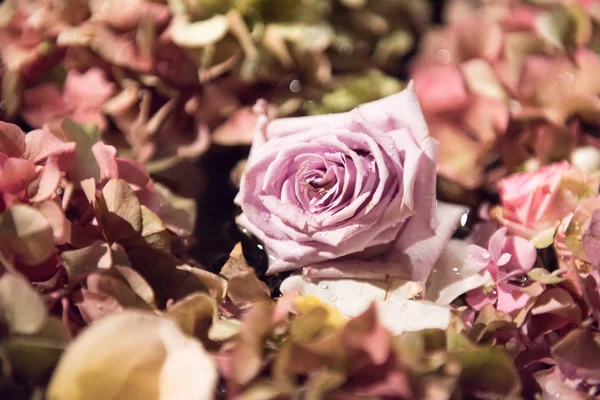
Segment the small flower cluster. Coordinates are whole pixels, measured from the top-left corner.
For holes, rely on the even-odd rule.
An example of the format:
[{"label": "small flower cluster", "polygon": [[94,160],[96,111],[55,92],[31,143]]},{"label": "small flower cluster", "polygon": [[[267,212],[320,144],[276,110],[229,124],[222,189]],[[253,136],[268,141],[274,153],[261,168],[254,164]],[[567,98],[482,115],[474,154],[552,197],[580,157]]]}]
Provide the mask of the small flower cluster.
[{"label": "small flower cluster", "polygon": [[[332,107],[349,110],[359,104],[399,91],[402,84],[376,68],[392,71],[396,61],[413,49],[416,35],[430,17],[427,1],[372,1],[316,0],[305,2],[290,1],[176,0],[168,1],[132,0],[125,3],[119,0],[70,1],[66,0],[7,0],[0,7],[0,64],[2,119],[24,120],[32,128],[40,128],[46,123],[67,118],[83,124],[93,124],[99,128],[105,142],[116,147],[120,155],[138,160],[154,172],[163,171],[184,160],[193,161],[208,150],[211,143],[229,146],[250,144],[255,118],[250,108],[259,97],[267,98],[279,114],[327,112]],[[338,87],[354,82],[344,93]]]},{"label": "small flower cluster", "polygon": [[412,75],[432,133],[441,143],[440,174],[468,190],[493,186],[499,178],[528,162],[545,164],[569,158],[583,168],[596,168],[598,163],[598,145],[596,124],[600,115],[598,99],[600,84],[596,72],[600,65],[600,58],[595,51],[598,41],[598,14],[595,2],[553,0],[528,2],[509,0],[482,2],[455,0],[447,2],[444,17],[446,24],[427,33],[412,64]]}]

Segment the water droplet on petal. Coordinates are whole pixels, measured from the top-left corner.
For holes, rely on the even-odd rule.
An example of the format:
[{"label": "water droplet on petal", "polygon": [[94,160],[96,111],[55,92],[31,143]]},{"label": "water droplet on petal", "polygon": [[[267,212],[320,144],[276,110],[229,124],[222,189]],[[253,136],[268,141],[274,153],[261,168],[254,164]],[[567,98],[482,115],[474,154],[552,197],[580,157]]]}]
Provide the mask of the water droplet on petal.
[{"label": "water droplet on petal", "polygon": [[406,303],[402,305],[399,310],[401,312],[406,311],[408,308],[409,307],[408,304],[406,304]]},{"label": "water droplet on petal", "polygon": [[302,87],[301,82],[297,79],[293,79],[289,86],[289,87],[292,92],[296,93],[300,91]]},{"label": "water droplet on petal", "polygon": [[466,212],[461,216],[460,223],[463,228],[466,224],[468,219],[468,212]]},{"label": "water droplet on petal", "polygon": [[261,244],[257,244],[257,248],[261,249],[259,250],[264,250],[264,248]]},{"label": "water droplet on petal", "polygon": [[443,64],[447,64],[451,61],[452,57],[451,53],[446,49],[441,49],[437,51],[436,55],[436,59],[439,63]]},{"label": "water droplet on petal", "polygon": [[337,296],[333,295],[331,296],[329,297],[331,298],[329,298],[331,302],[335,302],[337,300]]},{"label": "water droplet on petal", "polygon": [[436,229],[437,227],[437,223],[436,219],[432,217],[430,220],[430,224],[432,229]]},{"label": "water droplet on petal", "polygon": [[322,283],[318,286],[322,289],[328,289],[328,285],[324,283]]},{"label": "water droplet on petal", "polygon": [[518,113],[521,111],[522,107],[521,103],[518,101],[514,100],[510,100],[509,103],[509,108],[512,113]]}]

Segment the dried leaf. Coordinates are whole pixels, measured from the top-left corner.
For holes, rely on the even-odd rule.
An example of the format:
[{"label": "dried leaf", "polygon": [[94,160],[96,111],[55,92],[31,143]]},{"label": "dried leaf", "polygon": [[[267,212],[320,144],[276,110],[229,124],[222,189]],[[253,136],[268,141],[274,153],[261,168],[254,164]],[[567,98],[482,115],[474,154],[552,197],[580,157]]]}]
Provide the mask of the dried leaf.
[{"label": "dried leaf", "polygon": [[0,279],[0,316],[2,323],[6,324],[10,332],[18,334],[33,334],[39,331],[44,325],[46,318],[46,309],[41,297],[38,294],[26,281],[9,273],[5,273]]},{"label": "dried leaf", "polygon": [[48,221],[40,212],[33,208],[25,205],[17,204],[12,207],[4,211],[0,216],[0,245],[5,248],[15,253],[23,263],[33,266],[41,263],[50,257],[54,252],[54,239],[52,227]]},{"label": "dried leaf", "polygon": [[224,15],[217,14],[210,18],[205,20],[190,23],[185,19],[179,18],[175,18],[172,24],[171,38],[175,44],[185,48],[198,48],[207,46],[215,43],[222,39],[226,35],[229,30],[229,23]]}]

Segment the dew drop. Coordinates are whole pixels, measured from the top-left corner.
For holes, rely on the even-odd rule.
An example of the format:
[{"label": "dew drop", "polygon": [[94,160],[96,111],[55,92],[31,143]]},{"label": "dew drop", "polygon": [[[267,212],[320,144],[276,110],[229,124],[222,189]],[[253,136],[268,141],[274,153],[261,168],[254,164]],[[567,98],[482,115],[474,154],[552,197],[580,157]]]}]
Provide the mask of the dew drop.
[{"label": "dew drop", "polygon": [[526,276],[522,276],[519,283],[521,287],[525,286],[528,279],[528,277]]},{"label": "dew drop", "polygon": [[451,53],[446,49],[441,49],[437,51],[436,55],[436,59],[439,63],[443,64],[447,64],[451,61],[452,57]]},{"label": "dew drop", "polygon": [[407,310],[408,308],[408,304],[404,304],[400,307],[399,311],[402,312]]},{"label": "dew drop", "polygon": [[262,244],[257,244],[257,248],[261,249],[259,250],[264,250],[264,246],[260,245]]},{"label": "dew drop", "polygon": [[59,187],[59,188],[56,189],[56,194],[58,195],[62,195],[63,191],[63,189]]},{"label": "dew drop", "polygon": [[318,286],[322,289],[328,289],[328,285],[324,283],[322,283]]},{"label": "dew drop", "polygon": [[509,103],[509,107],[510,111],[514,113],[518,113],[521,111],[522,107],[521,103],[518,101],[514,100],[510,100]]},{"label": "dew drop", "polygon": [[430,220],[430,224],[432,229],[436,229],[437,227],[437,223],[436,219],[432,217]]},{"label": "dew drop", "polygon": [[460,223],[463,228],[466,224],[468,219],[468,212],[466,212],[461,216]]},{"label": "dew drop", "polygon": [[289,87],[292,92],[296,93],[300,91],[302,87],[301,82],[297,79],[293,79],[289,86]]},{"label": "dew drop", "polygon": [[309,100],[304,102],[303,107],[304,111],[308,112],[312,110],[314,107],[314,102]]},{"label": "dew drop", "polygon": [[331,298],[329,298],[331,302],[335,302],[337,300],[337,296],[333,295],[331,296],[329,297]]}]

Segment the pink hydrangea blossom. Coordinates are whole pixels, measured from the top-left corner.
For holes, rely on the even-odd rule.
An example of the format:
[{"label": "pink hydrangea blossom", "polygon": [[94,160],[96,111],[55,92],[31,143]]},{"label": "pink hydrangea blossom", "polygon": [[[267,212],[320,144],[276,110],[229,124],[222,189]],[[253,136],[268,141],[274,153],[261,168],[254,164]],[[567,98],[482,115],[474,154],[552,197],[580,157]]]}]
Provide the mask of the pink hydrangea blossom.
[{"label": "pink hydrangea blossom", "polygon": [[103,131],[107,127],[107,122],[101,111],[105,103],[115,94],[116,88],[114,84],[106,79],[105,74],[100,68],[94,67],[82,73],[75,70],[70,70],[67,75],[65,83],[62,89],[56,83],[43,83],[38,86],[25,90],[23,116],[27,123],[36,128],[40,128],[45,124],[68,117],[79,123],[85,123],[94,124]]},{"label": "pink hydrangea blossom", "polygon": [[[492,278],[489,284],[481,288],[473,289],[467,293],[466,302],[475,309],[479,310],[486,304],[492,304],[497,303],[497,309],[507,313],[523,307],[528,299],[527,295],[520,290],[521,277],[529,271],[534,265],[537,255],[535,247],[526,239],[516,236],[507,236],[507,228],[500,228],[491,236],[487,249],[476,245],[469,245],[467,258],[468,262],[486,266],[482,269],[488,272]],[[516,278],[520,283],[512,283]]]}]

